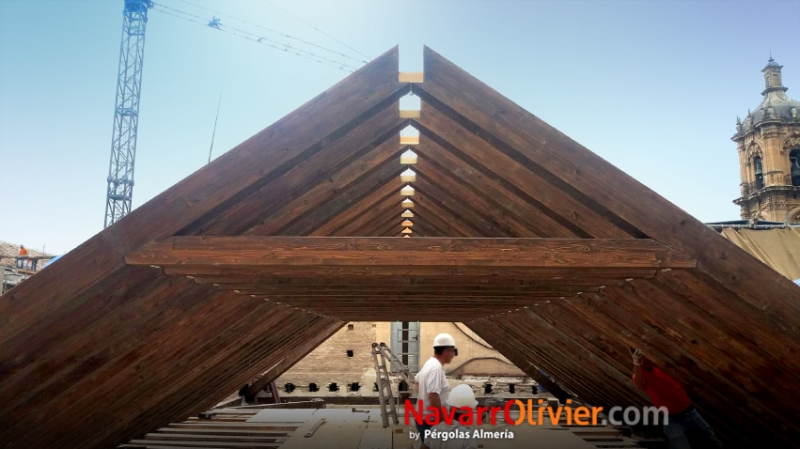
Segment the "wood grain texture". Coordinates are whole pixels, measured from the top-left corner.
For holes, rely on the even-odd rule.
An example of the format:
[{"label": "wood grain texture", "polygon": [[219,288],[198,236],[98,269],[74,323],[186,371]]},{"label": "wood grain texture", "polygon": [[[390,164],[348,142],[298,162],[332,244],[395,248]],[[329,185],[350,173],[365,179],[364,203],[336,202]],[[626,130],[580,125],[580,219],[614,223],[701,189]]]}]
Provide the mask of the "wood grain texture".
[{"label": "wood grain texture", "polygon": [[[631,383],[628,346],[636,346],[684,386],[699,409],[730,448],[793,447],[800,436],[797,406],[800,394],[800,289],[661,197],[426,47],[425,73],[412,88],[424,105],[418,114],[400,114],[398,101],[412,86],[398,80],[398,54],[395,48],[141,207],[0,298],[0,441],[8,448],[39,447],[107,448],[203,410],[258,377],[255,387],[281,373],[347,321],[462,321],[531,376],[586,403],[605,407],[649,404]],[[408,124],[417,128],[412,238],[401,239],[402,188],[400,130]]]},{"label": "wood grain texture", "polygon": [[151,244],[125,257],[130,265],[154,265],[161,266],[180,265],[226,267],[283,266],[329,267],[346,266],[422,266],[445,267],[480,266],[486,267],[599,268],[692,268],[695,264],[693,260],[652,240],[646,239],[534,239],[502,238],[448,238],[402,239],[342,237],[227,237],[186,236],[170,238]]}]

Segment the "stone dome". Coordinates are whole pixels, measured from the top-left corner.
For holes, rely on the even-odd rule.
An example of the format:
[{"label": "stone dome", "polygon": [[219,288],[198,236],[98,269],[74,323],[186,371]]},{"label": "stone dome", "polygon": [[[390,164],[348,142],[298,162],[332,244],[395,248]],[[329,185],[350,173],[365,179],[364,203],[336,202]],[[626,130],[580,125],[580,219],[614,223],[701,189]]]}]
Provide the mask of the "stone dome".
[{"label": "stone dome", "polygon": [[[800,123],[800,102],[789,97],[785,92],[789,89],[781,85],[780,80],[780,72],[782,67],[771,58],[763,70],[767,75],[767,88],[762,92],[763,96],[762,102],[751,112],[749,111],[743,122],[737,119],[737,133],[750,131],[755,126],[757,126],[763,122],[770,122],[779,121]],[[774,74],[778,76],[770,76]]]}]

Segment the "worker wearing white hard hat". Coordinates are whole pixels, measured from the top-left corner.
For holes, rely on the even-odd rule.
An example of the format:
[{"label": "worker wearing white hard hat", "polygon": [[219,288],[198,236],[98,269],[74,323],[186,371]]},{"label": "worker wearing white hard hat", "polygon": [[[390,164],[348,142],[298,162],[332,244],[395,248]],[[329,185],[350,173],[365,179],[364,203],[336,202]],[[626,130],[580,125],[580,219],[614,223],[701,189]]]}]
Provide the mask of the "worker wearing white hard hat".
[{"label": "worker wearing white hard hat", "polygon": [[[450,334],[443,333],[435,336],[433,344],[434,355],[424,364],[415,378],[415,387],[417,391],[417,408],[421,404],[424,411],[429,407],[434,407],[441,410],[443,405],[447,404],[450,388],[446,378],[444,366],[452,361],[457,354],[456,343],[454,339]],[[419,433],[419,440],[423,449],[427,447],[424,438],[426,430],[430,430],[431,426],[424,422],[417,422],[416,426]]]},{"label": "worker wearing white hard hat", "polygon": [[475,418],[476,409],[478,402],[472,389],[468,384],[462,384],[453,388],[448,397],[447,404],[450,408],[455,409],[455,414],[452,423],[448,425],[446,422],[442,422],[432,428],[430,436],[425,443],[429,449],[477,449],[477,442],[471,429],[458,421],[463,414],[473,414],[471,421],[474,422]]}]

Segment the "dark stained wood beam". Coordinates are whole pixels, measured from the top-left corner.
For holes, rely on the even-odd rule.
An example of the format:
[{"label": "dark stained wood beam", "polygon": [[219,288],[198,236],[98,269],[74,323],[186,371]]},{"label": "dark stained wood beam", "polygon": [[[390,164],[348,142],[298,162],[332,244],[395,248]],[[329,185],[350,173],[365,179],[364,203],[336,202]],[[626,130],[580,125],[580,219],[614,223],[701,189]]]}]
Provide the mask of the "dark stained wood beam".
[{"label": "dark stained wood beam", "polygon": [[482,306],[487,309],[494,309],[508,310],[532,305],[538,302],[557,301],[576,294],[564,294],[560,296],[558,292],[544,292],[535,295],[523,296],[490,297],[461,295],[453,296],[420,296],[414,297],[395,295],[373,295],[305,296],[291,296],[267,294],[255,290],[249,291],[239,291],[240,295],[265,297],[266,300],[300,306],[315,306],[363,308],[372,310],[378,306],[386,306],[388,310],[399,310],[404,307],[417,306],[431,307],[440,306],[452,309],[459,309],[468,308],[472,310]]},{"label": "dark stained wood beam", "polygon": [[[511,210],[515,210],[540,232],[549,237],[571,237],[622,238],[632,236],[590,209],[537,174],[523,166],[432,106],[425,103],[423,94],[423,107],[426,111],[422,117],[413,122],[423,136],[421,142],[423,157],[432,163],[454,168],[466,166],[483,178],[476,182],[500,194],[498,199],[505,202]],[[475,178],[466,173],[466,177]]]},{"label": "dark stained wood beam", "polygon": [[208,223],[196,223],[182,233],[188,235],[238,235],[260,226],[265,220],[278,226],[283,220],[275,220],[290,207],[292,216],[298,216],[313,205],[320,204],[338,192],[358,182],[366,174],[390,160],[395,162],[400,152],[396,140],[398,134],[408,121],[398,117],[397,110],[400,106],[396,103],[376,114],[364,123],[289,169],[281,177],[257,190],[228,209],[208,219]]},{"label": "dark stained wood beam", "polygon": [[[324,267],[284,266],[242,266],[238,267],[226,266],[198,265],[185,266],[179,265],[163,266],[164,273],[169,276],[226,276],[230,275],[243,276],[298,277],[340,277],[347,278],[354,277],[377,278],[384,276],[394,277],[398,276],[419,277],[455,277],[457,282],[474,278],[496,277],[501,278],[518,278],[523,277],[531,279],[569,277],[578,277],[620,279],[655,276],[657,270],[652,268],[613,268],[597,267],[593,268],[531,267],[478,267],[472,266],[450,267],[405,267],[402,273],[398,273],[397,268],[390,266],[346,266]],[[421,237],[413,237],[402,241],[421,239]],[[398,237],[391,237],[394,241]]]},{"label": "dark stained wood beam", "polygon": [[224,290],[257,291],[261,294],[273,294],[285,296],[316,296],[320,297],[344,295],[361,296],[397,295],[402,296],[488,296],[536,296],[572,293],[595,290],[599,290],[599,286],[587,286],[583,285],[573,286],[554,283],[546,287],[510,286],[475,286],[445,285],[441,286],[423,285],[410,285],[385,283],[381,285],[370,284],[362,285],[355,284],[333,285],[308,285],[244,283],[240,284],[219,284],[218,288]]},{"label": "dark stained wood beam", "polygon": [[[442,288],[451,288],[453,283],[452,277],[402,277],[398,276],[366,277],[313,278],[305,277],[269,277],[230,275],[223,277],[213,277],[199,276],[194,279],[197,284],[252,284],[307,288],[324,287],[358,287],[371,288],[388,285],[417,288],[430,288],[432,292]],[[538,289],[552,288],[560,286],[582,286],[591,287],[617,285],[621,286],[624,281],[611,278],[588,278],[552,276],[541,278],[519,277],[464,277],[457,280],[457,285],[465,287],[506,288],[520,289],[527,288]]]},{"label": "dark stained wood beam", "polygon": [[[334,231],[332,235],[341,236],[379,236],[379,234],[389,221],[394,222],[398,230],[403,219],[401,218],[402,209],[400,204],[402,200],[398,190],[393,190],[380,200],[364,210],[361,214],[354,217],[347,223]],[[311,235],[320,235],[315,232]]]},{"label": "dark stained wood beam", "polygon": [[258,236],[224,237],[182,236],[170,238],[150,244],[128,255],[125,262],[132,265],[180,266],[185,265],[205,265],[234,267],[279,266],[331,267],[350,266],[423,267],[510,267],[533,268],[670,268],[689,269],[695,266],[694,260],[655,241],[647,239],[527,239],[505,238],[422,238],[412,239],[341,237],[262,237]]},{"label": "dark stained wood beam", "polygon": [[545,219],[520,198],[508,191],[500,181],[496,180],[472,166],[426,137],[421,143],[421,150],[415,167],[420,178],[425,179],[440,190],[450,192],[458,199],[469,199],[469,207],[509,237],[577,237],[573,234],[548,234],[538,223]]}]

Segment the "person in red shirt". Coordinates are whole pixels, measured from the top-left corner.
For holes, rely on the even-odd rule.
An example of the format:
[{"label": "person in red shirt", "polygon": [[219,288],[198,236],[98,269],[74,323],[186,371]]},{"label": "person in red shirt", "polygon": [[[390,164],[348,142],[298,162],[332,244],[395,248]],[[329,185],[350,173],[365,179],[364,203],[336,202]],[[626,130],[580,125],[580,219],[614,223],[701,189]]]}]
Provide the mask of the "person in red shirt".
[{"label": "person in red shirt", "polygon": [[657,367],[637,349],[631,348],[634,367],[633,382],[637,389],[646,393],[656,407],[663,407],[667,408],[668,418],[664,426],[664,432],[669,444],[669,449],[689,449],[722,448],[723,446],[713,431],[694,407],[684,389],[673,378]]}]

